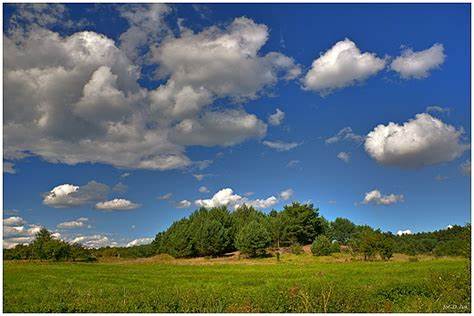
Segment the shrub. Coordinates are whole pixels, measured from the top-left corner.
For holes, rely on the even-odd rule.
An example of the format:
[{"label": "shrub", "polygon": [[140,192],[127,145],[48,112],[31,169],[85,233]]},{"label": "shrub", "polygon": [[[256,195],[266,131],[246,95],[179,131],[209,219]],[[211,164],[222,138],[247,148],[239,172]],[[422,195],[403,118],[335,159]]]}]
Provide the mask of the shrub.
[{"label": "shrub", "polygon": [[295,244],[290,247],[290,249],[292,254],[299,255],[304,253],[304,251],[301,245],[299,244]]},{"label": "shrub", "polygon": [[330,255],[331,251],[331,243],[327,237],[323,235],[321,235],[316,238],[311,247],[311,250],[314,256],[325,256]]},{"label": "shrub", "polygon": [[254,257],[265,254],[267,248],[271,243],[271,237],[269,233],[266,228],[254,220],[245,226],[240,231],[237,235],[236,242],[237,249],[251,257]]},{"label": "shrub", "polygon": [[339,242],[335,241],[336,242],[332,242],[331,245],[330,249],[331,253],[337,253],[341,252],[341,251],[340,247]]},{"label": "shrub", "polygon": [[436,256],[463,256],[464,254],[464,249],[467,248],[464,241],[462,240],[448,240],[450,241],[445,241],[438,244],[433,251]]}]

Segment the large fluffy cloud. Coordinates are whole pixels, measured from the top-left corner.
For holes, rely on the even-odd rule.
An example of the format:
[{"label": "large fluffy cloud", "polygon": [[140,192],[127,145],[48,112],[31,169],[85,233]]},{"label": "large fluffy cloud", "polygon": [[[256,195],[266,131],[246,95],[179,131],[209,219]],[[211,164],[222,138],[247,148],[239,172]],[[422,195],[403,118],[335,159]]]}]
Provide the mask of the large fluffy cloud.
[{"label": "large fluffy cloud", "polygon": [[195,204],[201,207],[211,208],[215,207],[236,205],[238,203],[242,200],[242,196],[235,194],[231,188],[226,188],[221,190],[216,193],[209,199],[199,199],[195,201]]},{"label": "large fluffy cloud", "polygon": [[55,187],[49,192],[44,195],[43,203],[49,206],[57,208],[75,207],[98,202],[106,199],[109,189],[107,185],[93,181],[92,181],[83,186],[78,186],[70,184],[63,184]]},{"label": "large fluffy cloud", "polygon": [[[164,40],[162,44],[154,49],[153,55],[154,59],[160,66],[158,74],[163,77],[169,76],[169,80],[165,90],[157,92],[164,95],[167,89],[180,91],[187,87],[198,93],[201,87],[212,97],[229,97],[239,100],[247,98],[254,98],[262,88],[275,84],[280,76],[286,79],[292,79],[298,75],[300,71],[298,66],[289,58],[279,53],[271,52],[263,56],[259,56],[259,51],[266,42],[269,36],[267,27],[262,24],[258,24],[247,18],[237,18],[229,25],[223,29],[213,26],[205,29],[199,33],[195,33],[188,29],[177,38],[173,37]],[[177,106],[176,100],[171,100],[171,107]]]},{"label": "large fluffy cloud", "polygon": [[384,195],[378,190],[376,189],[366,193],[364,199],[362,203],[365,204],[385,205],[389,205],[404,201],[404,197],[403,195],[399,195],[393,194]]},{"label": "large fluffy cloud", "polygon": [[138,68],[132,64],[122,51],[115,46],[114,42],[104,36],[91,32],[79,32],[67,37],[62,37],[58,34],[44,29],[35,29],[16,38],[5,37],[5,67],[4,71],[5,93],[5,116],[4,131],[5,153],[7,157],[16,158],[26,151],[42,157],[48,161],[72,164],[83,162],[100,162],[122,167],[157,169],[179,168],[191,164],[190,160],[183,154],[184,148],[167,140],[168,127],[163,125],[151,125],[146,118],[146,93],[137,83],[139,76]]},{"label": "large fluffy cloud", "polygon": [[120,47],[124,50],[128,57],[134,60],[141,59],[140,50],[146,50],[149,46],[154,44],[159,41],[162,36],[170,33],[169,28],[165,22],[165,18],[172,10],[168,5],[161,3],[152,3],[148,4],[142,4],[122,5],[119,9],[121,16],[126,19],[129,24],[129,29],[120,35]]},{"label": "large fluffy cloud", "polygon": [[438,163],[450,161],[459,157],[470,146],[461,142],[462,129],[457,129],[426,113],[416,114],[414,119],[409,120],[401,125],[391,122],[387,125],[379,125],[367,135],[365,143],[365,149],[370,156],[378,162],[385,165],[391,165],[406,168],[417,168]]},{"label": "large fluffy cloud", "polygon": [[444,48],[442,44],[434,44],[433,46],[425,50],[416,52],[410,49],[404,50],[401,55],[393,60],[391,64],[391,69],[399,73],[402,78],[407,79],[411,78],[420,79],[428,77],[431,70],[439,68],[445,59]]},{"label": "large fluffy cloud", "polygon": [[[230,188],[226,188],[221,190],[214,194],[211,198],[207,199],[199,199],[195,201],[195,205],[202,207],[210,208],[222,206],[227,206],[227,207],[236,209],[243,205],[252,206],[259,209],[263,209],[271,207],[277,204],[281,200],[273,195],[267,198],[263,199],[250,199],[246,197],[234,193],[234,191]],[[294,193],[292,189],[287,189],[289,190],[282,191],[278,196],[283,200],[288,200]]]},{"label": "large fluffy cloud", "polygon": [[[244,111],[242,107],[233,104],[226,108],[210,108],[214,101],[221,99],[230,100],[235,103],[258,97],[279,80],[289,80],[299,75],[299,67],[289,58],[279,53],[270,52],[265,55],[259,53],[268,38],[268,27],[246,18],[238,18],[225,27],[210,26],[197,34],[183,27],[178,37],[164,30],[164,17],[169,11],[166,6],[139,6],[121,12],[131,26],[121,37],[121,47],[105,36],[94,32],[79,32],[64,36],[37,25],[22,31],[8,33],[4,38],[4,137],[5,157],[10,160],[23,158],[26,153],[39,156],[48,161],[75,164],[84,162],[103,163],[119,167],[165,170],[188,167],[194,164],[185,154],[186,145],[223,146],[233,145],[251,138],[262,138],[266,133],[266,124],[255,116]],[[158,67],[157,75],[164,83],[153,90],[147,90],[139,85],[140,69],[135,63],[143,45],[153,46],[149,61]]]},{"label": "large fluffy cloud", "polygon": [[330,93],[334,90],[346,87],[365,80],[369,77],[376,74],[385,67],[385,60],[377,57],[375,53],[362,53],[355,43],[348,39],[336,43],[333,47],[328,50],[318,58],[314,60],[311,68],[303,79],[304,89],[315,91],[323,95]]}]

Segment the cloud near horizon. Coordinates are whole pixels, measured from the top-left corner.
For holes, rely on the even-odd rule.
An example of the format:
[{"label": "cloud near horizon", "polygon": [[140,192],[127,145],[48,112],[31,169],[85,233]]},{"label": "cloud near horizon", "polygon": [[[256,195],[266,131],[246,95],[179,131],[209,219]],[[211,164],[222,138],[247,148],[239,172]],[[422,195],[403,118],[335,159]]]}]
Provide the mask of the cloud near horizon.
[{"label": "cloud near horizon", "polygon": [[369,156],[382,165],[395,166],[406,169],[415,168],[419,168],[430,165],[451,161],[461,156],[471,146],[462,142],[461,136],[464,134],[463,128],[457,129],[426,113],[421,113],[401,125],[391,122],[387,125],[380,124],[371,131],[367,136],[365,142],[365,149]]},{"label": "cloud near horizon", "polygon": [[[226,206],[230,208],[236,209],[245,204],[245,205],[254,207],[258,209],[263,209],[271,207],[277,204],[280,200],[273,195],[265,199],[250,199],[247,197],[243,197],[237,194],[234,194],[234,191],[230,188],[226,188],[220,190],[216,193],[209,199],[199,199],[195,201],[195,204],[200,207],[213,208],[213,207]],[[294,191],[292,189],[288,189],[281,192],[278,196],[280,196],[282,200],[288,200],[293,195]]]}]

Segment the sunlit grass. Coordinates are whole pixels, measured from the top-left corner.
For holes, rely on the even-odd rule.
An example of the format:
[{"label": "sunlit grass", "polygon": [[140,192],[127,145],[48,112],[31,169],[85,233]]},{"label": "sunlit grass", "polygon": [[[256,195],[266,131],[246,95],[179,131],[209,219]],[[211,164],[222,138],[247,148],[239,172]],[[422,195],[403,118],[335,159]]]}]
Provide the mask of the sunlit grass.
[{"label": "sunlit grass", "polygon": [[200,259],[183,259],[177,260],[164,256],[133,261],[115,261],[90,264],[58,263],[26,263],[4,262],[4,312],[325,312],[409,312],[470,312],[470,279],[467,260],[454,258],[438,259],[426,257],[416,262],[410,262],[406,256],[397,256],[390,262],[373,262],[351,261],[350,256],[316,258],[306,254],[297,256],[285,254],[278,263],[274,257],[250,260],[236,258]]}]

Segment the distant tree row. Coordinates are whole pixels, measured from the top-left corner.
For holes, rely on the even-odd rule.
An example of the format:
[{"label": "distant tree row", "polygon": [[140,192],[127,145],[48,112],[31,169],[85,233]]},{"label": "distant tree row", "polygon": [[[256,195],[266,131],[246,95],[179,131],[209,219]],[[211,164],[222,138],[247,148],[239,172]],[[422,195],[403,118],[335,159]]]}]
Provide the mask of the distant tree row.
[{"label": "distant tree row", "polygon": [[382,232],[365,225],[357,225],[344,218],[337,218],[331,222],[326,220],[312,204],[301,204],[296,202],[286,206],[279,212],[274,210],[267,214],[245,205],[232,212],[224,207],[207,209],[203,208],[197,210],[188,217],[175,222],[170,228],[156,235],[153,245],[158,253],[166,253],[176,257],[217,256],[236,250],[251,257],[263,255],[268,248],[290,247],[295,253],[303,251],[298,245],[312,244],[311,251],[316,255],[326,255],[343,250],[362,255],[367,261],[379,257],[384,260],[390,259],[394,253],[404,253],[409,255],[424,254],[431,254],[439,256],[470,256],[470,225],[453,227],[439,231],[399,236],[395,235],[390,232]]},{"label": "distant tree row", "polygon": [[62,261],[83,261],[88,262],[96,260],[90,249],[88,249],[79,244],[71,244],[53,237],[47,229],[43,228],[35,235],[33,242],[27,245],[17,245],[11,249],[4,249],[3,256],[5,260],[20,260],[31,259]]},{"label": "distant tree row", "polygon": [[3,258],[7,260],[35,260],[70,261],[93,262],[100,258],[134,258],[149,257],[155,255],[156,251],[152,244],[129,247],[104,247],[96,249],[86,248],[80,244],[76,243],[72,244],[55,238],[52,235],[47,229],[43,228],[35,235],[34,241],[26,245],[20,244],[11,249],[4,249],[4,253]]},{"label": "distant tree row", "polygon": [[312,204],[303,204],[295,202],[286,206],[280,211],[273,210],[267,214],[248,206],[244,205],[233,211],[229,211],[226,207],[200,208],[187,217],[175,222],[165,231],[158,233],[151,244],[131,247],[105,247],[97,249],[88,249],[78,244],[71,244],[52,237],[51,233],[44,228],[37,234],[33,242],[28,245],[18,245],[12,249],[4,249],[4,259],[24,259],[93,261],[97,258],[117,257],[124,258],[149,257],[163,252],[177,258],[204,256],[218,256],[237,250],[250,257],[264,256],[270,247],[278,251],[283,247],[289,247],[293,253],[303,253],[302,245],[311,244],[311,252],[318,257],[341,251],[362,255],[365,260],[372,260],[378,257],[384,260],[390,259],[394,253],[404,253],[409,255],[428,254],[439,256],[459,256],[470,257],[471,249],[471,229],[470,224],[463,226],[456,225],[447,229],[437,231],[398,236],[388,232],[382,232],[367,226],[356,225],[346,218],[337,218],[333,221],[327,221]]}]

